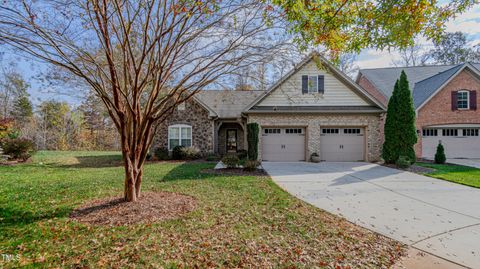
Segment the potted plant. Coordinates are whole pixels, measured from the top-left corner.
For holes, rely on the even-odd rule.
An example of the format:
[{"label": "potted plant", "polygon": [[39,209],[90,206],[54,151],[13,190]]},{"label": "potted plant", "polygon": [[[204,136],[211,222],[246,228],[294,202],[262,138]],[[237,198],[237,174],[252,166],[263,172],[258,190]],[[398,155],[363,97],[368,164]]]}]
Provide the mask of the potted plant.
[{"label": "potted plant", "polygon": [[311,156],[311,162],[318,163],[320,162],[320,156],[316,153],[312,153]]}]

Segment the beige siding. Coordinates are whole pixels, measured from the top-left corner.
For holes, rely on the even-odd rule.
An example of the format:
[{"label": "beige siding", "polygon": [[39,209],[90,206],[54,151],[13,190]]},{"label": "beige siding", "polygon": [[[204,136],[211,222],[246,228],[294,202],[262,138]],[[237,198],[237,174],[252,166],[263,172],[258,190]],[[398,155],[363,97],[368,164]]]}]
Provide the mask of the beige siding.
[{"label": "beige siding", "polygon": [[[314,105],[327,106],[357,106],[370,105],[368,103],[348,87],[331,74],[319,69],[314,61],[310,61],[275,90],[257,105],[260,106],[310,106]],[[325,76],[325,92],[323,95],[319,94],[302,94],[302,90],[301,79],[302,75],[308,75],[312,76],[323,75]]]}]

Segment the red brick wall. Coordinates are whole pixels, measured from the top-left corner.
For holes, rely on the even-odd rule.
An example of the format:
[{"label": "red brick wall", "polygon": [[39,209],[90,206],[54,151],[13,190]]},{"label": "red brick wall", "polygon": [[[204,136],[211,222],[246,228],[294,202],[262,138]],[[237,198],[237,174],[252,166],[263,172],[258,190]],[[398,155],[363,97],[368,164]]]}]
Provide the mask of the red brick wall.
[{"label": "red brick wall", "polygon": [[[469,90],[477,90],[477,107],[478,107],[480,91],[480,81],[468,70],[464,70],[450,81],[440,92],[435,95],[426,103],[421,108],[418,112],[416,121],[417,129],[421,131],[423,127],[433,125],[456,124],[466,124],[471,123],[480,124],[480,110],[459,110],[451,111],[451,92],[464,89]],[[415,148],[417,156],[421,156],[421,134],[419,134],[419,139]]]},{"label": "red brick wall", "polygon": [[385,106],[387,106],[388,102],[387,98],[378,90],[376,88],[367,78],[360,74],[360,76],[358,80],[357,79],[357,84],[358,84],[362,87],[372,96],[380,102]]}]

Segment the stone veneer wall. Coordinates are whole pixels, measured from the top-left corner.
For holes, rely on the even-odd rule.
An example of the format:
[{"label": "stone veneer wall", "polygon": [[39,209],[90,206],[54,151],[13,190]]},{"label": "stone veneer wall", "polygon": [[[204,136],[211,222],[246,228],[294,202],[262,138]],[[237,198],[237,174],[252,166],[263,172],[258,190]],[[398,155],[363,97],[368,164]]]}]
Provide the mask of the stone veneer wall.
[{"label": "stone veneer wall", "polygon": [[422,157],[422,142],[421,131],[424,127],[434,125],[461,124],[480,124],[480,107],[475,110],[459,110],[451,111],[451,104],[452,100],[451,95],[451,91],[468,90],[477,90],[477,107],[478,107],[480,95],[480,82],[470,71],[464,70],[449,82],[440,92],[435,95],[422,107],[420,109],[417,114],[416,125],[419,132],[418,142],[415,147],[417,157]]},{"label": "stone veneer wall", "polygon": [[[382,129],[383,115],[375,114],[357,114],[353,115],[345,114],[341,115],[329,114],[250,114],[248,118],[248,122],[255,122],[262,126],[293,126],[306,127],[307,137],[307,160],[312,152],[320,152],[320,130],[322,126],[360,126],[365,127],[367,138],[367,161],[373,162],[380,160],[383,137],[382,136]],[[261,133],[260,131],[259,155],[261,157]]]},{"label": "stone veneer wall", "polygon": [[168,147],[168,126],[176,124],[184,124],[192,126],[192,146],[197,147],[202,153],[213,152],[213,121],[209,119],[209,112],[193,100],[188,100],[185,105],[185,110],[180,110],[176,109],[168,119],[159,125],[152,145],[152,149],[159,147]]}]

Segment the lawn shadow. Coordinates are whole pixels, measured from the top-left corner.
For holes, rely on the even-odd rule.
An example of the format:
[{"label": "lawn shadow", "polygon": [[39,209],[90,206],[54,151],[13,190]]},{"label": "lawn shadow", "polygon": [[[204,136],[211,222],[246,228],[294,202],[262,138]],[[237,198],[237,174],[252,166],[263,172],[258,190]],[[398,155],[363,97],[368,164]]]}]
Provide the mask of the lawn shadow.
[{"label": "lawn shadow", "polygon": [[107,155],[83,156],[74,156],[77,162],[73,163],[56,163],[51,166],[62,168],[97,168],[118,167],[123,166],[123,160],[121,155],[115,154],[111,154]]},{"label": "lawn shadow", "polygon": [[186,162],[180,165],[179,165],[172,169],[160,179],[162,182],[184,180],[196,180],[209,179],[221,177],[233,177],[236,175],[223,175],[211,173],[208,173],[208,170],[214,167],[215,163],[203,162]]},{"label": "lawn shadow", "polygon": [[1,222],[0,227],[15,227],[19,225],[25,225],[33,223],[40,221],[45,220],[56,218],[62,218],[67,216],[73,209],[68,207],[57,208],[53,210],[32,212],[30,211],[23,211],[6,207],[0,207],[0,214]]}]

